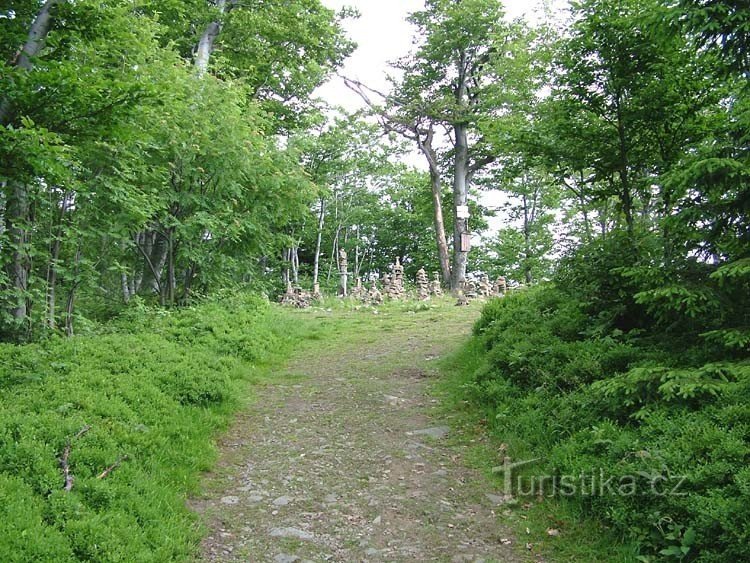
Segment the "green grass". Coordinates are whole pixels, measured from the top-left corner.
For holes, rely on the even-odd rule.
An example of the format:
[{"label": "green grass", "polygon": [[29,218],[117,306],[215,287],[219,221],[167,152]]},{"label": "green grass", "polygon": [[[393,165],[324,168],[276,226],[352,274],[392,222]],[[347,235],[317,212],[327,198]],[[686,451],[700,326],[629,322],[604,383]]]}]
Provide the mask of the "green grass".
[{"label": "green grass", "polygon": [[[581,514],[573,504],[553,498],[535,498],[511,501],[499,511],[499,519],[505,524],[509,523],[515,532],[519,549],[526,550],[525,543],[531,543],[535,552],[540,552],[557,562],[636,563],[636,554],[633,546],[628,544],[610,529]],[[469,400],[475,374],[486,363],[485,352],[479,339],[474,338],[453,355],[440,360],[438,364],[442,377],[435,382],[434,388],[441,401],[441,409],[454,416],[454,422],[462,431],[457,439],[466,442],[467,436],[475,443],[466,456],[466,462],[495,482],[498,491],[502,491],[504,484],[501,477],[492,472],[492,468],[501,464],[500,453],[502,447],[513,453],[517,459],[530,459],[536,454],[524,440],[516,436],[488,431],[491,419],[496,413],[494,408]],[[550,529],[560,530],[560,535],[552,536],[546,532]]]},{"label": "green grass", "polygon": [[[507,516],[516,521],[519,538],[532,537],[556,561],[718,562],[747,559],[750,530],[749,494],[750,426],[750,362],[700,343],[690,348],[660,332],[590,336],[590,321],[582,311],[584,306],[550,285],[488,303],[475,327],[475,337],[455,356],[442,362],[444,377],[438,387],[447,410],[455,415],[478,444],[470,458],[475,466],[489,473],[506,455],[513,461],[538,459],[532,466],[515,472],[514,479],[547,476],[603,476],[600,481],[635,483],[634,493],[588,493],[581,487],[569,495],[522,495]],[[679,483],[678,494],[669,494],[673,487],[655,485]],[[559,535],[547,535],[547,529],[559,530]]]},{"label": "green grass", "polygon": [[[200,473],[211,468],[217,456],[212,439],[228,424],[233,413],[252,398],[252,386],[272,381],[273,367],[286,358],[295,343],[316,332],[309,322],[290,316],[256,298],[244,296],[174,312],[132,311],[105,329],[103,334],[66,339],[58,338],[26,346],[0,345],[0,522],[0,562],[129,561],[171,561],[192,559],[202,532],[195,516],[186,506],[186,498],[196,490]],[[66,493],[59,458],[70,440],[69,466],[75,480],[72,490]],[[125,455],[127,459],[104,480],[96,476]],[[87,424],[91,430],[78,438],[72,438]]]}]

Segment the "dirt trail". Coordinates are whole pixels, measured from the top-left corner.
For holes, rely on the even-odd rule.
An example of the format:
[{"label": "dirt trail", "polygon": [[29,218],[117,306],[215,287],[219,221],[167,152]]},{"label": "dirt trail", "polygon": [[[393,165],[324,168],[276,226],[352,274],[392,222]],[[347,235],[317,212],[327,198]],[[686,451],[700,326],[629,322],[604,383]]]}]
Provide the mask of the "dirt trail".
[{"label": "dirt trail", "polygon": [[306,562],[415,561],[479,562],[528,560],[507,542],[512,534],[500,524],[494,513],[501,510],[486,478],[462,465],[462,455],[467,447],[440,416],[428,389],[435,359],[453,351],[468,334],[474,315],[444,306],[430,311],[382,313],[375,318],[368,312],[299,312],[330,330],[320,341],[305,343],[286,368],[287,376],[279,383],[260,389],[259,398],[238,419],[222,441],[219,468],[205,479],[205,497],[192,502],[211,530],[202,547],[204,561]]}]

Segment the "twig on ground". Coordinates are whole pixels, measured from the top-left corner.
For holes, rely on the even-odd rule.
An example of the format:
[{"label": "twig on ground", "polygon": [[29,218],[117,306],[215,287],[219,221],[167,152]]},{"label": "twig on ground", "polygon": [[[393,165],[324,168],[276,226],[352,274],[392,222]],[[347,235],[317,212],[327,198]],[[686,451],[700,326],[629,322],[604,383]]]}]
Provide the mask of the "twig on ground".
[{"label": "twig on ground", "polygon": [[115,463],[108,467],[100,474],[96,478],[100,480],[106,478],[109,474],[120,466],[122,462],[128,460],[128,455],[124,455],[116,460]]},{"label": "twig on ground", "polygon": [[[74,477],[70,470],[69,459],[72,446],[72,440],[69,438],[64,449],[61,457],[59,460],[64,477],[64,490],[69,493],[72,489],[74,484]],[[92,426],[86,424],[73,438],[73,440],[78,439],[88,432]]]}]

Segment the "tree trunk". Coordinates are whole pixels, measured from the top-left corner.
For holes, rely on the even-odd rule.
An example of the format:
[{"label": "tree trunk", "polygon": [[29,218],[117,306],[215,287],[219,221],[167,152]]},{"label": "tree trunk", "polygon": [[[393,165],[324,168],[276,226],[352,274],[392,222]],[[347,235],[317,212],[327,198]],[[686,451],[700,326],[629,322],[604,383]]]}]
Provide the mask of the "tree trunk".
[{"label": "tree trunk", "polygon": [[50,260],[47,271],[47,303],[46,326],[51,329],[56,329],[56,295],[57,273],[57,265],[59,258],[61,244],[59,234],[52,242],[50,250]]},{"label": "tree trunk", "polygon": [[8,250],[11,254],[6,270],[11,297],[8,312],[17,322],[23,322],[27,317],[27,294],[30,265],[29,263],[27,222],[29,218],[30,205],[28,199],[28,193],[26,185],[15,180],[10,180],[5,212],[6,216],[6,231],[8,235]]},{"label": "tree trunk", "polygon": [[121,285],[123,297],[123,302],[128,305],[131,295],[129,279],[127,273],[123,272],[121,275]]},{"label": "tree trunk", "polygon": [[[196,50],[195,61],[195,65],[199,76],[203,76],[207,72],[211,55],[213,51],[215,39],[220,34],[222,23],[218,20],[209,23],[201,36]],[[226,0],[217,0],[216,5],[220,15],[224,14],[226,10]]]},{"label": "tree trunk", "polygon": [[629,146],[621,106],[621,97],[618,92],[616,101],[617,117],[617,123],[619,147],[619,169],[618,173],[620,180],[620,199],[624,216],[626,223],[627,232],[632,241],[634,234],[633,199],[630,183],[629,170]]},{"label": "tree trunk", "polygon": [[292,274],[293,282],[295,286],[299,285],[299,246],[294,246],[291,250],[291,258]]},{"label": "tree trunk", "polygon": [[[27,248],[28,243],[27,222],[29,218],[29,195],[27,185],[12,179],[9,183],[9,190],[5,213],[6,229],[9,234],[9,248],[12,256],[6,269],[13,301],[9,308],[9,314],[20,323],[28,317],[27,297],[26,292],[28,287],[29,263]],[[33,58],[39,53],[43,46],[50,29],[52,18],[51,9],[63,0],[46,0],[31,26],[25,43],[18,53],[13,64],[18,68],[29,71],[33,68]],[[0,126],[7,126],[13,119],[14,108],[11,99],[4,95],[0,101]]]},{"label": "tree trunk", "polygon": [[70,337],[74,335],[74,326],[73,317],[75,300],[75,296],[78,285],[79,266],[81,257],[81,250],[79,246],[76,252],[74,263],[73,282],[69,292],[66,306],[65,327],[66,335]]},{"label": "tree trunk", "polygon": [[468,206],[468,186],[467,177],[469,173],[468,160],[468,139],[466,123],[458,123],[454,125],[455,141],[454,174],[453,190],[454,194],[454,250],[451,287],[454,291],[460,288],[465,280],[468,257],[468,249],[462,245],[462,239],[469,236],[468,219],[458,217],[458,206]]},{"label": "tree trunk", "polygon": [[[42,48],[50,29],[52,17],[51,12],[52,8],[57,4],[61,3],[64,0],[47,0],[44,4],[31,25],[26,42],[17,55],[14,62],[14,66],[28,71],[33,68],[32,58],[36,56]],[[0,102],[0,125],[5,126],[12,120],[13,109],[11,100],[5,95]]]},{"label": "tree trunk", "polygon": [[524,220],[523,230],[524,238],[524,254],[523,269],[525,281],[527,285],[532,283],[532,274],[529,260],[531,252],[530,236],[531,234],[531,219],[530,217],[528,199],[525,193],[522,197],[523,204]]},{"label": "tree trunk", "polygon": [[167,267],[167,299],[170,305],[174,305],[175,301],[176,285],[175,256],[174,227],[171,227],[168,231],[168,237],[167,246],[168,250]]},{"label": "tree trunk", "polygon": [[320,209],[317,234],[316,245],[314,260],[313,283],[313,287],[317,287],[319,283],[319,273],[320,259],[322,240],[322,234],[324,226],[325,212],[325,201],[322,197],[320,200]]},{"label": "tree trunk", "polygon": [[418,141],[419,148],[427,160],[429,166],[433,207],[433,220],[435,232],[435,236],[443,284],[447,287],[451,287],[451,275],[450,256],[448,248],[442,205],[442,183],[437,155],[432,145],[434,133],[433,129],[429,128],[423,140],[419,131],[415,129],[414,133]]}]

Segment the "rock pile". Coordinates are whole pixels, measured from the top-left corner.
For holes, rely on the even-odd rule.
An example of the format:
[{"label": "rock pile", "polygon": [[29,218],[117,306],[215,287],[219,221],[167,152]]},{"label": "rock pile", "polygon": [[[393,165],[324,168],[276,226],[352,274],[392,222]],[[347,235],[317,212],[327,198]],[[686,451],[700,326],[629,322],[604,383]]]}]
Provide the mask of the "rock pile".
[{"label": "rock pile", "polygon": [[430,297],[430,284],[426,272],[423,267],[419,269],[416,275],[417,295],[420,300],[428,300]]},{"label": "rock pile", "polygon": [[384,278],[384,292],[387,297],[391,299],[398,300],[404,298],[404,280],[403,282],[404,269],[400,262],[400,260],[397,256],[395,263],[391,267],[391,276],[385,275]]},{"label": "rock pile", "polygon": [[443,291],[438,271],[434,273],[434,278],[432,282],[430,282],[430,291],[431,295],[436,296],[443,296]]},{"label": "rock pile", "polygon": [[478,285],[477,291],[479,296],[484,297],[490,297],[493,293],[493,287],[489,279],[488,275],[483,274]]},{"label": "rock pile", "polygon": [[280,304],[298,308],[307,308],[311,306],[313,299],[313,295],[298,286],[292,287],[292,285],[288,284],[286,292],[280,297]]},{"label": "rock pile", "polygon": [[361,277],[357,277],[355,287],[352,289],[350,294],[353,299],[361,300],[365,298],[367,294],[367,290],[363,286]]},{"label": "rock pile", "polygon": [[498,277],[493,286],[493,294],[500,296],[504,296],[507,292],[507,285],[506,278],[502,276]]}]

